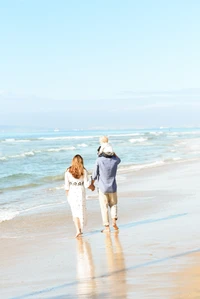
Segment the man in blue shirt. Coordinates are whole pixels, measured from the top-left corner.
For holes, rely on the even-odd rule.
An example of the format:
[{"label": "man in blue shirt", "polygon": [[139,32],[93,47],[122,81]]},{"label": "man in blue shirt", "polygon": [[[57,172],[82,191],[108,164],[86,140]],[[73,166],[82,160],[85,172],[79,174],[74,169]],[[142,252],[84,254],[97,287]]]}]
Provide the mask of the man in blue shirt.
[{"label": "man in blue shirt", "polygon": [[110,232],[110,228],[108,211],[108,207],[110,207],[110,211],[112,220],[112,225],[115,230],[119,230],[118,229],[116,222],[118,218],[117,213],[117,190],[116,177],[118,164],[121,162],[120,158],[115,155],[114,153],[110,153],[108,148],[105,147],[102,154],[97,158],[94,170],[92,176],[92,184],[94,184],[94,181],[97,180],[99,189],[99,199],[100,205],[103,224],[106,228],[101,232]]}]

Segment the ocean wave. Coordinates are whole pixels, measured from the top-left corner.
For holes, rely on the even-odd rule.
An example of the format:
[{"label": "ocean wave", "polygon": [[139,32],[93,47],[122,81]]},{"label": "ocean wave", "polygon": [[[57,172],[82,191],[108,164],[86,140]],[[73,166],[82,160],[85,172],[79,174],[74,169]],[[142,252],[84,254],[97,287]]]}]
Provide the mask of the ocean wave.
[{"label": "ocean wave", "polygon": [[32,150],[31,152],[27,152],[15,155],[0,157],[0,161],[8,161],[10,159],[19,159],[23,158],[30,157],[34,156],[35,154]]},{"label": "ocean wave", "polygon": [[173,145],[176,147],[182,148],[187,151],[190,151],[191,153],[196,150],[199,150],[200,148],[200,139],[198,138],[192,138],[190,139],[184,139],[180,141],[178,141]]},{"label": "ocean wave", "polygon": [[147,168],[151,168],[164,165],[165,163],[164,161],[160,160],[161,161],[150,162],[152,163],[140,164],[136,164],[126,165],[119,167],[119,172],[123,172],[128,170],[132,170],[136,171],[141,170]]},{"label": "ocean wave", "polygon": [[0,140],[0,142],[5,143],[24,143],[29,142],[32,140],[30,139],[22,139],[8,138],[9,139]]},{"label": "ocean wave", "polygon": [[180,157],[175,157],[173,158],[168,158],[164,159],[164,162],[168,162],[179,161],[183,159]]},{"label": "ocean wave", "polygon": [[146,133],[142,132],[140,133],[126,133],[122,134],[124,133],[120,134],[109,134],[108,137],[119,137],[134,136],[142,136]]},{"label": "ocean wave", "polygon": [[83,136],[63,136],[51,137],[47,137],[29,138],[24,139],[8,138],[0,140],[0,142],[5,143],[25,143],[35,141],[43,141],[48,140],[46,141],[63,140],[72,140],[85,139],[89,139],[98,138],[101,136],[99,135],[94,135],[96,136],[88,135],[90,136],[85,135]]},{"label": "ocean wave", "polygon": [[161,131],[162,132],[156,132],[152,131],[148,133],[151,135],[158,136],[165,134],[165,133]]},{"label": "ocean wave", "polygon": [[10,220],[16,217],[19,213],[18,211],[10,211],[12,210],[8,211],[10,210],[3,211],[5,210],[0,210],[0,223],[6,221]]},{"label": "ocean wave", "polygon": [[36,154],[32,151],[28,151],[30,152],[25,152],[20,154],[8,156],[7,158],[21,158],[33,156]]},{"label": "ocean wave", "polygon": [[14,155],[7,156],[1,157],[0,156],[0,161],[8,161],[10,159],[18,159],[32,157],[36,155],[37,154],[49,152],[58,152],[63,151],[74,150],[77,148],[73,146],[69,146],[71,147],[52,148],[40,150],[34,150],[27,152],[22,153]]},{"label": "ocean wave", "polygon": [[23,180],[28,178],[31,181],[34,177],[35,176],[31,174],[21,173],[16,173],[18,174],[14,174],[6,176],[2,178],[1,177],[1,182],[8,182],[12,184],[11,186],[0,188],[0,192],[12,191],[16,191],[18,190],[34,188],[42,186],[44,184],[52,183],[53,182],[64,181],[64,174],[60,175],[49,176],[43,177],[39,179],[36,181],[24,184],[20,184]]},{"label": "ocean wave", "polygon": [[61,175],[48,176],[41,178],[41,181],[44,182],[50,182],[55,181],[53,182],[58,181],[63,181],[64,179],[64,175],[65,174]]},{"label": "ocean wave", "polygon": [[138,171],[144,169],[153,168],[162,166],[171,164],[187,162],[191,162],[199,160],[199,158],[196,158],[184,159],[180,157],[176,157],[172,158],[167,158],[163,160],[160,160],[144,164],[134,164],[124,165],[119,167],[119,173],[123,173],[130,170],[133,171]]},{"label": "ocean wave", "polygon": [[0,157],[0,161],[7,161],[7,158],[5,157]]},{"label": "ocean wave", "polygon": [[3,142],[15,142],[16,139],[12,138],[8,138],[8,139],[3,140]]},{"label": "ocean wave", "polygon": [[40,209],[45,208],[56,206],[60,206],[61,205],[66,204],[66,201],[59,201],[61,202],[53,203],[42,204],[34,206],[33,206],[23,209],[17,210],[19,211],[14,211],[10,209],[4,210],[0,210],[0,223],[14,219],[16,216],[32,211]]},{"label": "ocean wave", "polygon": [[148,140],[148,138],[146,138],[140,137],[142,138],[134,139],[130,139],[128,140],[132,143],[139,143],[144,142]]},{"label": "ocean wave", "polygon": [[28,208],[25,209],[20,211],[20,214],[28,212],[39,209],[46,207],[57,206],[62,205],[66,203],[66,201],[62,201],[57,203],[53,203],[43,204],[39,205]]},{"label": "ocean wave", "polygon": [[13,191],[22,190],[38,187],[42,185],[43,184],[35,183],[29,183],[27,184],[22,185],[18,185],[2,188],[0,189],[1,193],[8,191]]},{"label": "ocean wave", "polygon": [[53,188],[49,188],[48,191],[53,191],[60,190],[64,189],[64,185],[60,186],[54,187]]},{"label": "ocean wave", "polygon": [[77,145],[80,147],[88,147],[88,145],[84,143],[80,144]]},{"label": "ocean wave", "polygon": [[193,131],[187,132],[189,131],[181,132],[177,132],[179,131],[175,132],[166,132],[167,135],[172,136],[179,137],[177,136],[190,135],[200,135],[200,131]]},{"label": "ocean wave", "polygon": [[45,151],[50,152],[57,152],[70,150],[74,150],[77,149],[73,146],[69,147],[54,148],[48,149]]},{"label": "ocean wave", "polygon": [[101,135],[97,136],[88,136],[84,135],[86,136],[66,136],[50,137],[41,137],[37,139],[40,140],[63,140],[78,139],[88,139],[99,138],[100,136]]},{"label": "ocean wave", "polygon": [[29,178],[32,177],[32,174],[28,173],[13,173],[15,174],[8,175],[1,178],[1,181],[5,181],[4,182],[8,180],[10,181],[12,180],[16,180],[20,179],[20,180],[25,178]]}]

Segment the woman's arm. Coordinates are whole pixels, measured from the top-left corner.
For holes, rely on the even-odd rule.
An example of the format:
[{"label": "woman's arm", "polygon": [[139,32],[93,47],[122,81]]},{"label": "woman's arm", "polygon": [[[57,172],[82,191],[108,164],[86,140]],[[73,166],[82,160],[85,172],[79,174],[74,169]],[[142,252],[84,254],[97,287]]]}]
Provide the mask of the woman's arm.
[{"label": "woman's arm", "polygon": [[68,195],[69,189],[69,182],[68,173],[66,170],[65,175],[65,186],[64,186],[66,193],[66,195]]},{"label": "woman's arm", "polygon": [[91,182],[91,178],[90,178],[86,169],[84,169],[84,187],[87,188],[90,186]]}]

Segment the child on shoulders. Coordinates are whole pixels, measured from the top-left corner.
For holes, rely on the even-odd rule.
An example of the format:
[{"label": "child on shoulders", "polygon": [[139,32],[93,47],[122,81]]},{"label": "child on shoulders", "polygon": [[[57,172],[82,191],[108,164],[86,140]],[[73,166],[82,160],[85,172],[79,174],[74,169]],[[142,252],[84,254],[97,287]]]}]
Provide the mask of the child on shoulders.
[{"label": "child on shoulders", "polygon": [[108,141],[108,137],[106,136],[101,136],[99,140],[100,142],[100,146],[97,151],[98,156],[114,156],[115,154],[111,145]]}]

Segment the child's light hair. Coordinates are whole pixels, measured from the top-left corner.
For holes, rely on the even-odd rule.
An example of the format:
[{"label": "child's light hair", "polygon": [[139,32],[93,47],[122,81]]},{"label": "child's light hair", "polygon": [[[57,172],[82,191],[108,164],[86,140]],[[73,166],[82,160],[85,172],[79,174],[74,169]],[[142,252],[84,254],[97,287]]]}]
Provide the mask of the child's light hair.
[{"label": "child's light hair", "polygon": [[99,140],[101,145],[103,143],[108,143],[108,137],[106,136],[101,136]]}]

